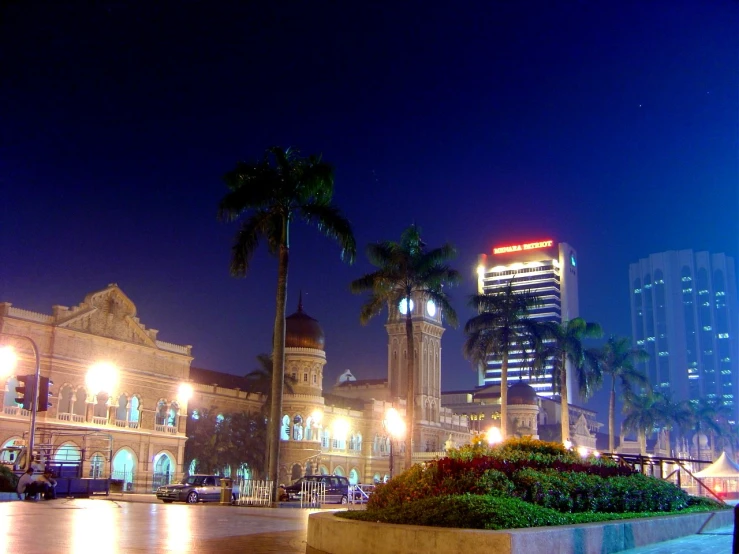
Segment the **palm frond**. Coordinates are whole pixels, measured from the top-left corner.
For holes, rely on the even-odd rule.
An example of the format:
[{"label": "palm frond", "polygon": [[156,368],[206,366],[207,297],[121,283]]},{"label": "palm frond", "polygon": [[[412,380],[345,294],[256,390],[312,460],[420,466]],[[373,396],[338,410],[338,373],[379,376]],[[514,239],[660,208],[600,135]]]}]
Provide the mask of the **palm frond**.
[{"label": "palm frond", "polygon": [[303,219],[308,223],[314,225],[326,236],[331,239],[336,241],[341,247],[341,258],[349,263],[353,263],[356,256],[356,244],[349,220],[345,218],[337,207],[330,204],[320,203],[305,204],[301,208]]}]

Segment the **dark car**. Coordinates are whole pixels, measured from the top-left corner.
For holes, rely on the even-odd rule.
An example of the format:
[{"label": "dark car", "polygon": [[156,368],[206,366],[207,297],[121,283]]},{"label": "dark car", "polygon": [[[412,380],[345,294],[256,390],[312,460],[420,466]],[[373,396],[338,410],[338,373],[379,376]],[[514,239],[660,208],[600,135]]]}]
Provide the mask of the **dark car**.
[{"label": "dark car", "polygon": [[330,475],[309,475],[299,479],[294,483],[286,487],[285,490],[290,500],[301,498],[303,492],[311,496],[307,500],[312,502],[316,501],[320,485],[323,484],[325,488],[325,502],[347,504],[348,500],[349,481],[346,477]]},{"label": "dark car", "polygon": [[195,504],[193,503],[212,501],[220,501],[221,495],[221,481],[220,477],[213,475],[194,474],[187,477],[181,483],[162,486],[157,489],[156,493],[156,497],[166,503],[180,501]]}]

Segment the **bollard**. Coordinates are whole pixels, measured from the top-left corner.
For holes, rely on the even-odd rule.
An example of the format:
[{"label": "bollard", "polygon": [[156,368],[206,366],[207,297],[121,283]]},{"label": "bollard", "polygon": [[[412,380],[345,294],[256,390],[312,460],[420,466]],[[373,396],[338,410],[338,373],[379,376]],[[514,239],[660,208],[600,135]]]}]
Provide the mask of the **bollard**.
[{"label": "bollard", "polygon": [[734,506],[734,520],[733,539],[733,543],[732,554],[739,554],[739,505]]}]

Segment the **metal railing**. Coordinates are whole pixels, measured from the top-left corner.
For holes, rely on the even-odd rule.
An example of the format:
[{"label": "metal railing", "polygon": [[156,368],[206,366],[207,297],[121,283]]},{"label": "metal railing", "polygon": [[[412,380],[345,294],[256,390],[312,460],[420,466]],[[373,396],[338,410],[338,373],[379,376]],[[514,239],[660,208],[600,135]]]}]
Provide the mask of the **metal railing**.
[{"label": "metal railing", "polygon": [[271,505],[273,486],[273,482],[265,480],[245,480],[240,481],[238,488],[238,497],[236,501],[237,505],[244,506],[267,506]]},{"label": "metal railing", "polygon": [[369,485],[358,484],[354,485],[349,485],[348,491],[349,499],[349,503],[354,504],[362,504],[366,503],[371,495],[374,491],[374,485]]},{"label": "metal railing", "polygon": [[304,481],[301,483],[300,502],[300,508],[320,508],[322,504],[325,504],[326,498],[326,484],[322,481]]}]

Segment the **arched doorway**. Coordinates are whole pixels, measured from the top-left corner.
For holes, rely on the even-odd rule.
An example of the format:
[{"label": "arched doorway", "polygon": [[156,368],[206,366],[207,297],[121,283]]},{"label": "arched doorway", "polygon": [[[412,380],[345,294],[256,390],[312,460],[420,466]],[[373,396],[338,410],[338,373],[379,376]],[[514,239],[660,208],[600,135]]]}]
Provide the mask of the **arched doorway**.
[{"label": "arched doorway", "polygon": [[154,491],[160,486],[170,484],[175,468],[175,463],[171,456],[165,452],[161,452],[154,457],[154,473],[152,483],[152,488]]},{"label": "arched doorway", "polygon": [[359,475],[356,469],[352,468],[349,473],[348,479],[349,479],[350,484],[355,485],[359,483]]},{"label": "arched doorway", "polygon": [[105,474],[105,458],[103,454],[99,453],[95,453],[90,459],[90,463],[89,478],[102,478]]},{"label": "arched doorway", "polygon": [[117,452],[113,459],[113,471],[110,479],[122,481],[123,489],[125,491],[133,491],[133,486],[136,463],[135,454],[127,448],[123,448]]},{"label": "arched doorway", "polygon": [[296,481],[300,478],[302,473],[302,469],[300,465],[300,464],[295,463],[292,467],[291,472],[291,482],[295,482]]}]

